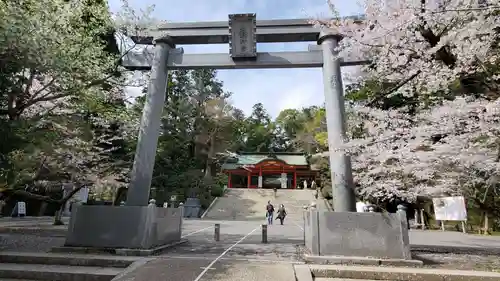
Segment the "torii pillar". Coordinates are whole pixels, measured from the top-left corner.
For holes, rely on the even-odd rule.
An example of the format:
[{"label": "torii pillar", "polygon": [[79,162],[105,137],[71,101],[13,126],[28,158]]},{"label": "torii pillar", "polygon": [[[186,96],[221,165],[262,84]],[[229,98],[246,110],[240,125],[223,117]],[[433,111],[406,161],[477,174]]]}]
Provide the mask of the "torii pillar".
[{"label": "torii pillar", "polygon": [[166,96],[168,81],[168,72],[167,63],[170,50],[175,48],[175,45],[170,37],[166,36],[161,38],[156,39],[154,43],[154,57],[151,69],[151,75],[142,116],[138,139],[131,176],[131,181],[128,190],[126,204],[128,206],[148,206],[150,188],[161,126],[161,118]]},{"label": "torii pillar", "polygon": [[334,196],[334,211],[341,212],[356,212],[356,204],[352,172],[352,168],[350,156],[346,153],[344,145],[346,141],[346,124],[343,86],[341,72],[341,61],[336,50],[339,42],[342,38],[340,35],[324,29],[319,33],[318,45],[321,45],[323,54],[323,68],[322,66],[325,100],[326,118],[328,137],[329,157],[332,186],[332,192]]}]

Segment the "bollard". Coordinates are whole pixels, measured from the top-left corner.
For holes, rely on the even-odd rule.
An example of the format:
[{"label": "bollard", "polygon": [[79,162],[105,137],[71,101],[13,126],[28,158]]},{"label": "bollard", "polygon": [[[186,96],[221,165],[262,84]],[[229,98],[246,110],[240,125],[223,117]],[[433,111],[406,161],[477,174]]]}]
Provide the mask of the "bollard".
[{"label": "bollard", "polygon": [[401,204],[400,203],[397,207],[397,213],[400,217],[408,229],[410,229],[409,220],[407,219],[409,219],[407,215],[407,207]]},{"label": "bollard", "polygon": [[425,230],[425,222],[424,209],[421,209],[420,212],[420,218],[421,226],[422,230]]},{"label": "bollard", "polygon": [[267,226],[268,225],[264,224],[262,226],[262,243],[268,243],[267,234]]},{"label": "bollard", "polygon": [[216,241],[220,241],[220,224],[215,224],[214,233],[214,240]]},{"label": "bollard", "polygon": [[306,213],[308,210],[308,206],[304,205],[303,208],[303,237],[304,244],[305,246],[306,236],[306,231],[305,233],[306,227],[306,215],[309,215]]},{"label": "bollard", "polygon": [[180,214],[180,219],[179,228],[182,229],[184,216],[184,203],[180,202],[179,205],[178,210],[179,208]]}]

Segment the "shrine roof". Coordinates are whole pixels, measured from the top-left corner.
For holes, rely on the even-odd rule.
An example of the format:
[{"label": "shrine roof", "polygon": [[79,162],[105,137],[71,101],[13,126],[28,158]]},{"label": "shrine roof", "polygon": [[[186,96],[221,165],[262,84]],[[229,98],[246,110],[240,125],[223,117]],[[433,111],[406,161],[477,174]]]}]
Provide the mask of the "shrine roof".
[{"label": "shrine roof", "polygon": [[222,169],[225,170],[237,169],[244,165],[255,165],[265,160],[269,160],[270,161],[275,160],[279,160],[284,162],[289,165],[298,166],[305,166],[309,165],[305,156],[305,155],[297,153],[275,153],[271,155],[268,153],[240,153],[237,158],[232,161],[228,161],[222,165]]}]

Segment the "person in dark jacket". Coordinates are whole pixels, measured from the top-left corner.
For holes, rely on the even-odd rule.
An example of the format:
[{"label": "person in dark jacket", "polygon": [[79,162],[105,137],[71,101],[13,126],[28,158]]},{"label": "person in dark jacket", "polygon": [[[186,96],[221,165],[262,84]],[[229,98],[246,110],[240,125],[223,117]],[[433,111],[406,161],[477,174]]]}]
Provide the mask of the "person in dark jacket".
[{"label": "person in dark jacket", "polygon": [[266,207],[266,214],[267,220],[269,225],[272,225],[273,221],[274,210],[274,206],[271,203],[271,201],[268,201],[268,203]]},{"label": "person in dark jacket", "polygon": [[283,225],[284,220],[287,214],[285,208],[283,204],[282,203],[279,207],[278,211],[277,212],[277,218],[275,218],[280,220],[280,224]]}]

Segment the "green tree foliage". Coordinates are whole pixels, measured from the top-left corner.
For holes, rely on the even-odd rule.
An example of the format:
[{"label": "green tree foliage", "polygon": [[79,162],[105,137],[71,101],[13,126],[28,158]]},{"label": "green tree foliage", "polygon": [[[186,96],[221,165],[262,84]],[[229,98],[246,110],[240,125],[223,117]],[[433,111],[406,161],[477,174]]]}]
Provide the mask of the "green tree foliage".
[{"label": "green tree foliage", "polygon": [[246,125],[245,134],[246,132],[245,150],[253,152],[266,152],[270,150],[273,142],[273,138],[274,124],[273,124],[270,116],[265,109],[262,103],[258,103],[253,106],[252,112],[246,121]]},{"label": "green tree foliage", "polygon": [[135,137],[134,115],[127,114],[122,99],[123,92],[115,86],[119,78],[119,58],[113,35],[114,28],[105,1],[79,1],[47,0],[38,1],[23,0],[19,1],[0,1],[0,79],[0,156],[0,186],[4,194],[25,196],[62,205],[67,198],[53,198],[47,195],[54,188],[58,190],[63,182],[70,182],[79,187],[86,185],[103,186],[114,183],[117,174],[123,174],[128,165],[118,165],[117,158],[126,161],[126,155],[131,149],[125,144]]},{"label": "green tree foliage", "polygon": [[[186,71],[182,70],[172,72],[169,79],[169,85],[162,120],[162,131],[159,141],[152,186],[153,185],[158,204],[162,203],[173,195],[183,198],[198,196],[204,205],[209,204],[212,194],[220,194],[221,181],[215,179],[219,178],[217,162],[217,153],[232,149],[240,145],[242,141],[242,121],[244,117],[240,111],[235,109],[229,102],[230,93],[226,93],[222,88],[222,84],[216,77],[216,72],[212,70],[200,70]],[[135,108],[142,108],[138,104]]]}]

